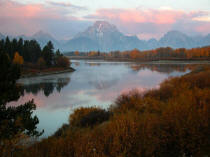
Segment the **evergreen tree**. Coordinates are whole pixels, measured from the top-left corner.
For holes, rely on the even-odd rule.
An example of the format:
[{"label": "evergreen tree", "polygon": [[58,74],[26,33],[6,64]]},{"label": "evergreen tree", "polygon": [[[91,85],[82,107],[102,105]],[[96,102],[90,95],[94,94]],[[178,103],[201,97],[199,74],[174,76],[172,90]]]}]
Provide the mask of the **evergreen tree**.
[{"label": "evergreen tree", "polygon": [[4,48],[4,52],[8,53],[10,58],[12,58],[11,45],[11,43],[8,36],[7,36],[5,41]]},{"label": "evergreen tree", "polygon": [[37,62],[41,55],[41,48],[39,44],[36,40],[31,40],[29,43],[30,57],[29,62],[36,63],[37,63]]},{"label": "evergreen tree", "polygon": [[18,46],[18,50],[17,51],[21,54],[19,55],[23,56],[23,39],[21,37],[18,41],[17,48]]},{"label": "evergreen tree", "polygon": [[15,52],[19,51],[18,50],[18,44],[17,39],[14,38],[11,43],[11,47],[12,59],[14,56]]},{"label": "evergreen tree", "polygon": [[[36,130],[36,126],[39,122],[37,117],[36,116],[32,117],[32,110],[35,110],[36,107],[32,100],[22,105],[20,105],[16,107],[9,107],[5,106],[11,101],[14,101],[18,99],[23,93],[23,91],[21,87],[16,84],[16,80],[20,77],[20,68],[17,64],[13,64],[6,53],[0,52],[0,66],[1,70],[0,81],[0,141],[3,141],[5,139],[10,139],[14,138],[17,134],[26,134],[30,136],[38,136],[42,134]],[[4,144],[5,143],[1,143],[1,145]]]},{"label": "evergreen tree", "polygon": [[55,52],[56,58],[64,55],[62,54],[61,53],[59,49],[57,49],[56,54]]},{"label": "evergreen tree", "polygon": [[4,40],[0,40],[0,52],[3,52],[4,50]]},{"label": "evergreen tree", "polygon": [[47,66],[52,66],[54,63],[54,55],[53,51],[54,47],[51,41],[49,41],[45,47],[43,49],[42,54]]}]

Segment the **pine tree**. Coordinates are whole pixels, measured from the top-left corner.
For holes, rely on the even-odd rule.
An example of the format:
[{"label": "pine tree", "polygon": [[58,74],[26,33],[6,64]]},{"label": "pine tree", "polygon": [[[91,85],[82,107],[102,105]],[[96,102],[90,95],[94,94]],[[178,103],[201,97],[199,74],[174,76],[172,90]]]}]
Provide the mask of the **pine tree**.
[{"label": "pine tree", "polygon": [[47,65],[47,66],[51,66],[55,63],[53,63],[54,59],[54,55],[53,51],[54,47],[51,41],[49,41],[45,47],[43,49],[42,54],[45,61]]},{"label": "pine tree", "polygon": [[20,69],[19,65],[15,64],[12,64],[7,54],[2,52],[0,52],[0,66],[1,70],[0,81],[0,137],[1,145],[4,145],[4,142],[2,143],[5,139],[8,140],[15,138],[17,134],[25,134],[29,136],[38,136],[42,134],[35,129],[38,127],[36,127],[39,122],[37,117],[36,116],[32,117],[32,111],[35,110],[36,106],[33,101],[33,100],[25,103],[25,104],[17,106],[18,107],[10,107],[6,106],[8,102],[14,101],[19,99],[19,98],[23,93],[23,91],[21,87],[16,84],[16,80],[19,79],[20,75]]}]

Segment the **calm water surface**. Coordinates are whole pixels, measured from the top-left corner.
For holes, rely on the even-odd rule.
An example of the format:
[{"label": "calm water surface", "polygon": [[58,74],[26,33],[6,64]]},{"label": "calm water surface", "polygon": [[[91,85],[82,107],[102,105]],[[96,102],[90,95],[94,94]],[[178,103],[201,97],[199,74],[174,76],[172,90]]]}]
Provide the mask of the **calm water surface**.
[{"label": "calm water surface", "polygon": [[165,79],[172,76],[179,76],[189,72],[189,64],[145,64],[147,65],[142,64],[125,62],[108,62],[104,61],[72,60],[72,67],[76,69],[74,73],[69,73],[38,77],[22,79],[18,81],[24,85],[25,93],[17,102],[13,102],[10,104],[15,105],[22,104],[27,101],[33,99],[37,105],[37,110],[33,113],[38,116],[40,122],[37,129],[45,130],[43,137],[46,137],[53,134],[63,124],[68,122],[69,115],[73,112],[74,109],[83,106],[99,106],[106,109],[116,98],[119,95],[133,89],[137,89],[142,92],[152,88],[158,88],[160,83]]}]

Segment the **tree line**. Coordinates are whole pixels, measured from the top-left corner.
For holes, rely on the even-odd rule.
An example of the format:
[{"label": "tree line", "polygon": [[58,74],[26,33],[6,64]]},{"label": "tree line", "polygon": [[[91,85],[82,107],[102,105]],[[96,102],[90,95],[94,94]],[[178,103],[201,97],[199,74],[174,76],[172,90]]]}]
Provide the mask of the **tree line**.
[{"label": "tree line", "polygon": [[43,68],[56,66],[61,67],[68,67],[70,63],[68,59],[63,56],[64,55],[60,53],[59,49],[54,52],[54,47],[51,41],[48,42],[43,48],[44,49],[41,48],[39,43],[35,40],[23,40],[22,38],[18,39],[15,38],[11,40],[10,40],[8,36],[5,40],[1,40],[0,43],[0,52],[2,52],[7,53],[9,57],[14,63],[22,65],[35,65],[32,67],[36,67]]},{"label": "tree line", "polygon": [[[163,47],[152,50],[141,51],[137,49],[135,49],[128,51],[112,51],[108,53],[97,51],[92,51],[85,53],[80,53],[77,51],[75,51],[73,55],[78,56],[85,56],[83,55],[90,57],[96,57],[115,58],[123,59],[142,60],[160,60],[169,59],[167,60],[176,59],[209,59],[210,57],[210,46],[205,47],[188,49],[183,48],[173,49],[169,47]],[[68,53],[71,54],[72,56],[72,53]]]}]

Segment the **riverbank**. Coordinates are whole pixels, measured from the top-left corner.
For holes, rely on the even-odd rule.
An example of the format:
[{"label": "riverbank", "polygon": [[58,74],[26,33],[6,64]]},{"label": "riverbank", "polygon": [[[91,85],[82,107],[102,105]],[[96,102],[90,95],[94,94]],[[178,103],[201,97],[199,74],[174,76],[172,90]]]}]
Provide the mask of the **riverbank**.
[{"label": "riverbank", "polygon": [[49,68],[41,70],[35,69],[26,69],[22,70],[21,75],[20,79],[21,78],[23,78],[34,77],[43,76],[57,74],[69,72],[74,72],[75,70],[74,68],[70,67],[66,68],[54,67],[53,68]]},{"label": "riverbank", "polygon": [[97,57],[77,56],[65,56],[73,60],[88,60],[97,61],[95,60],[101,61],[114,62],[112,61],[117,62],[132,62],[144,64],[210,64],[210,58],[209,60],[205,60],[187,59],[183,60],[185,59],[178,59],[162,60],[137,60],[131,59],[115,58],[98,57]]},{"label": "riverbank", "polygon": [[163,59],[138,59],[124,58],[104,57],[98,56],[100,57],[93,56],[95,57],[83,56],[66,56],[67,58],[77,60],[98,60],[113,61],[126,62],[124,61],[131,62],[140,62],[144,63],[151,62],[195,62],[210,63],[210,58],[200,59],[187,59],[177,58],[173,58],[167,59],[169,58]]}]

